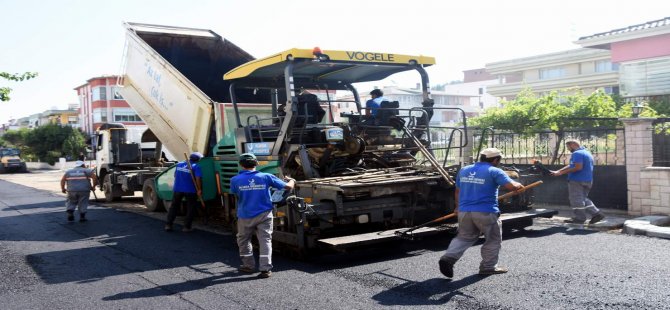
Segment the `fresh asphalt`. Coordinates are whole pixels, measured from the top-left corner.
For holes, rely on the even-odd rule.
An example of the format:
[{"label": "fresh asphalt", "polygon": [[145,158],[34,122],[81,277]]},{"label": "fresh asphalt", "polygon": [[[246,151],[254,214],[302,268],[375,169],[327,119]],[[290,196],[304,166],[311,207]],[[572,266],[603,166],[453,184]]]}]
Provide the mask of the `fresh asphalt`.
[{"label": "fresh asphalt", "polygon": [[365,309],[386,308],[489,309],[670,309],[670,262],[670,240],[592,231],[545,224],[506,236],[499,261],[511,268],[508,274],[485,277],[476,275],[481,244],[470,249],[456,266],[454,280],[445,279],[438,271],[437,261],[450,242],[448,237],[438,237],[416,243],[400,243],[360,252],[325,256],[307,263],[275,255],[275,269],[272,278],[262,279],[236,273],[238,259],[233,237],[200,231],[188,234],[179,232],[167,233],[162,230],[163,222],[152,218],[103,206],[92,206],[86,223],[68,223],[65,219],[63,197],[49,192],[0,180],[0,309]]}]

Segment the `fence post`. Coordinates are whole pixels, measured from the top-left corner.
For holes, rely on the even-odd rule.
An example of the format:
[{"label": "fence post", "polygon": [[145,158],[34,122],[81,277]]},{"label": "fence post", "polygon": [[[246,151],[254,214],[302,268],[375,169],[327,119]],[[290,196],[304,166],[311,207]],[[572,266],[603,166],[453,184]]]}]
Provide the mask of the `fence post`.
[{"label": "fence post", "polygon": [[651,214],[651,208],[655,203],[651,197],[649,178],[642,178],[642,171],[646,168],[653,165],[653,149],[652,144],[653,124],[654,118],[626,118],[619,120],[623,122],[625,130],[625,158],[628,192],[628,212],[633,215]]},{"label": "fence post", "polygon": [[467,130],[467,134],[463,138],[467,141],[467,145],[463,149],[462,157],[460,158],[461,166],[464,166],[474,162],[472,155],[474,151],[478,145],[474,145],[478,142],[474,138],[476,130],[478,133],[481,128],[473,127],[469,127]]}]

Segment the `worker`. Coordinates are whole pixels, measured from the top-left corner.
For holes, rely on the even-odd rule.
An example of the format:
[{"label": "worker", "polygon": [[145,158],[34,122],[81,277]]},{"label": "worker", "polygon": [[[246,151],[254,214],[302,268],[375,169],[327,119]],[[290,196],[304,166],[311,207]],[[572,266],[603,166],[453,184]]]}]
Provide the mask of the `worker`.
[{"label": "worker", "polygon": [[368,115],[370,120],[374,120],[381,105],[381,102],[388,100],[383,97],[383,92],[379,89],[374,89],[369,93],[371,97],[366,103],[365,107],[366,115]]},{"label": "worker", "polygon": [[62,193],[67,193],[66,207],[67,217],[67,221],[71,222],[74,221],[74,215],[75,205],[78,209],[80,218],[79,221],[83,222],[87,221],[86,216],[88,206],[90,191],[95,188],[98,182],[97,178],[91,169],[86,169],[84,161],[75,161],[75,167],[66,171],[62,177],[60,183]]},{"label": "worker", "polygon": [[180,162],[176,165],[174,174],[173,197],[172,202],[167,215],[167,222],[165,226],[165,231],[172,231],[174,222],[183,200],[186,199],[187,211],[182,232],[193,232],[192,223],[196,212],[198,197],[202,196],[202,174],[201,169],[198,163],[203,156],[200,152],[195,152],[189,155],[190,169],[188,162],[184,161]]},{"label": "worker", "polygon": [[439,266],[441,273],[452,279],[454,264],[459,260],[466,250],[476,242],[482,233],[486,239],[481,249],[482,260],[479,267],[479,274],[488,275],[506,273],[508,269],[497,264],[502,242],[502,224],[499,218],[500,214],[497,199],[499,185],[510,191],[523,190],[522,184],[514,181],[502,170],[497,168],[502,158],[502,153],[497,148],[487,148],[480,152],[479,162],[462,168],[456,178],[455,200],[458,213],[458,234],[451,242],[446,252],[439,260]]},{"label": "worker", "polygon": [[584,224],[587,212],[591,217],[589,224],[594,224],[600,222],[605,218],[604,214],[600,211],[588,197],[593,181],[593,155],[581,145],[577,139],[567,139],[565,144],[572,154],[568,165],[556,171],[551,171],[552,176],[560,176],[568,173],[568,186],[569,200],[573,213],[573,217],[565,221],[566,223]]},{"label": "worker", "polygon": [[255,273],[255,264],[251,239],[255,232],[260,247],[259,264],[260,278],[267,278],[271,276],[272,262],[272,240],[273,222],[272,205],[270,188],[290,190],[295,187],[295,180],[289,177],[285,178],[286,182],[271,174],[255,171],[258,164],[256,156],[251,153],[246,153],[239,156],[239,163],[243,170],[236,176],[231,179],[231,192],[237,196],[237,241],[242,265],[237,269],[244,273]]}]

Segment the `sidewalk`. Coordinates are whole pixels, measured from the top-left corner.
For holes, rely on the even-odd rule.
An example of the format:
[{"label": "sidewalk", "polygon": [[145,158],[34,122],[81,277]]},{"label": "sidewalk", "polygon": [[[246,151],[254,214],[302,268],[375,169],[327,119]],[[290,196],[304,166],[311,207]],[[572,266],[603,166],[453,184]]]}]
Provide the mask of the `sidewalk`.
[{"label": "sidewalk", "polygon": [[607,209],[600,209],[606,216],[604,220],[595,224],[588,224],[588,220],[583,224],[579,224],[563,223],[563,221],[572,218],[572,210],[570,206],[566,205],[536,204],[535,203],[534,208],[539,209],[548,209],[557,210],[559,213],[550,219],[541,219],[540,221],[547,224],[564,226],[567,227],[603,231],[618,230],[622,229],[626,221],[635,217],[628,215],[625,210]]}]

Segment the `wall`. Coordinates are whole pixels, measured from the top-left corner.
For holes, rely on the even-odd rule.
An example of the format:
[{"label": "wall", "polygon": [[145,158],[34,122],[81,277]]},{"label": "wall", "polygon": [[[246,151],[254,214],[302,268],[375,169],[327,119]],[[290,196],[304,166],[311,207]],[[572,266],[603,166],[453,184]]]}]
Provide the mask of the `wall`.
[{"label": "wall", "polygon": [[628,185],[627,195],[630,215],[650,215],[655,214],[670,215],[670,168],[666,167],[652,167],[653,162],[652,125],[655,119],[649,118],[634,118],[630,119],[621,119],[625,126],[626,146],[626,170]]},{"label": "wall", "polygon": [[660,57],[665,56],[670,56],[670,34],[666,34],[649,37],[625,41],[619,42],[615,42],[611,44],[612,57],[611,58],[612,62],[622,62]]}]

